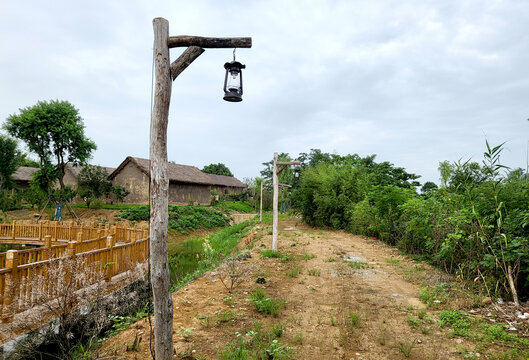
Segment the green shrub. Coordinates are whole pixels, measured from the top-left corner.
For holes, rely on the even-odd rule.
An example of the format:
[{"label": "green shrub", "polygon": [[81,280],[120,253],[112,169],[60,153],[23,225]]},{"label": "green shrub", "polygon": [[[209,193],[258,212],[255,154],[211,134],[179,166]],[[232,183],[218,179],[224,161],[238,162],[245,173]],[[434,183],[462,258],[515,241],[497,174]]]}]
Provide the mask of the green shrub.
[{"label": "green shrub", "polygon": [[101,199],[97,198],[93,198],[95,199],[91,199],[89,207],[91,209],[99,209],[103,208],[104,204],[104,203]]}]

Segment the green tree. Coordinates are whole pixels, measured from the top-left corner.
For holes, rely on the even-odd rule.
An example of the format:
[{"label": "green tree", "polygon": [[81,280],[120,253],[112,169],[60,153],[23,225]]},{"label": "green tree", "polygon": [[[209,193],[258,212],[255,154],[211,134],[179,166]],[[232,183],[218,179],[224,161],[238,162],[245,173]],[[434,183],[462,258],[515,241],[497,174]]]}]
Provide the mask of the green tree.
[{"label": "green tree", "polygon": [[49,192],[52,182],[58,179],[62,192],[66,191],[63,179],[67,163],[75,165],[84,165],[96,148],[96,144],[85,136],[83,120],[74,106],[68,102],[55,100],[50,102],[42,101],[33,106],[21,109],[19,114],[14,114],[8,117],[4,126],[9,134],[25,142],[29,150],[39,157],[41,168],[41,175],[45,178],[43,182]]},{"label": "green tree", "polygon": [[22,156],[20,152],[17,148],[17,141],[4,135],[0,135],[0,191],[12,187],[12,183],[11,176],[15,171],[20,161]]},{"label": "green tree", "polygon": [[100,166],[87,165],[82,168],[77,178],[78,182],[78,189],[82,192],[86,193],[86,190],[88,190],[89,197],[93,197],[100,198],[103,196],[107,196],[112,190],[112,184],[108,177],[108,173],[105,169]]},{"label": "green tree", "polygon": [[205,166],[202,170],[203,172],[211,174],[229,176],[233,177],[234,175],[233,174],[226,165],[222,163],[217,163],[219,164],[212,164]]}]

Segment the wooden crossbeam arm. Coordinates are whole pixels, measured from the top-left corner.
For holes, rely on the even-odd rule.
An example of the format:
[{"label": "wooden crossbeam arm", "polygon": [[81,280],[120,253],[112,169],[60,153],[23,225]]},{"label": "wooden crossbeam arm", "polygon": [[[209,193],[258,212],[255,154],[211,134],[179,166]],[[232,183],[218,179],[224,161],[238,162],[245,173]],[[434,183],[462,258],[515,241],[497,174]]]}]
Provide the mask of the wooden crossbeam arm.
[{"label": "wooden crossbeam arm", "polygon": [[276,174],[280,175],[279,174],[288,166],[286,165],[282,165],[279,169],[278,167]]},{"label": "wooden crossbeam arm", "polygon": [[181,35],[179,36],[174,36],[168,38],[167,44],[169,48],[179,47],[183,47],[196,46],[203,48],[251,48],[252,44],[252,37],[219,38]]},{"label": "wooden crossbeam arm", "polygon": [[173,62],[171,64],[171,77],[174,82],[177,76],[181,73],[197,58],[205,51],[203,48],[196,46],[190,46]]},{"label": "wooden crossbeam arm", "polygon": [[284,187],[282,188],[286,187],[290,188],[293,186],[286,184],[280,184],[282,183],[278,184],[279,186],[280,187]]},{"label": "wooden crossbeam arm", "polygon": [[277,161],[276,164],[279,165],[301,165],[301,162],[299,161],[290,161],[286,162],[282,161]]}]

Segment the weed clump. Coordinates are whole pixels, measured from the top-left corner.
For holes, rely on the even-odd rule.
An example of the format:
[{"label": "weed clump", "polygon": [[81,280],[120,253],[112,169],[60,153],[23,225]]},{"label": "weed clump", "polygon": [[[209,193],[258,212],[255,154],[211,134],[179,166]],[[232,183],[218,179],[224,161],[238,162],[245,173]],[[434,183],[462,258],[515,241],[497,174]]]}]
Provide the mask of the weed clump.
[{"label": "weed clump", "polygon": [[252,296],[250,300],[255,306],[257,311],[265,315],[271,315],[277,317],[281,309],[285,302],[278,301],[270,297],[268,297],[266,293],[260,288],[259,288],[252,292]]}]

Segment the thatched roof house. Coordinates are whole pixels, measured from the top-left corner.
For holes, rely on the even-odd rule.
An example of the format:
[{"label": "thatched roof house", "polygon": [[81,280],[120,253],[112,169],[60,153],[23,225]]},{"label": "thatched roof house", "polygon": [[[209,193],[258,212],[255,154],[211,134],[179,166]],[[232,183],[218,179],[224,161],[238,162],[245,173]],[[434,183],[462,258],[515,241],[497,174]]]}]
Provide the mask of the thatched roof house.
[{"label": "thatched roof house", "polygon": [[17,187],[22,188],[28,188],[29,184],[32,179],[35,172],[39,170],[38,168],[22,166],[18,167],[11,177]]},{"label": "thatched roof house", "polygon": [[[68,164],[65,169],[65,174],[63,180],[64,184],[73,188],[77,188],[77,178],[79,174],[84,166],[75,166]],[[100,167],[105,170],[108,174],[109,175],[116,169],[114,168],[108,167],[104,167]],[[95,165],[90,165],[93,166]]]},{"label": "thatched roof house", "polygon": [[[234,177],[215,175],[204,173],[196,167],[192,166],[170,163],[168,163],[169,191],[169,203],[175,204],[182,203],[208,204],[210,201],[212,189],[216,189],[222,193],[241,193],[246,187],[243,183]],[[119,185],[131,192],[125,199],[125,203],[147,203],[149,196],[149,160],[133,157],[128,157],[110,174],[109,178],[115,186]]]}]

